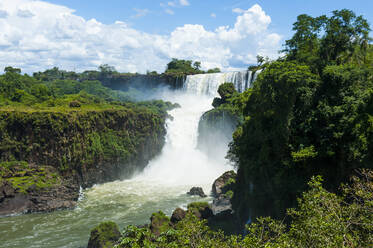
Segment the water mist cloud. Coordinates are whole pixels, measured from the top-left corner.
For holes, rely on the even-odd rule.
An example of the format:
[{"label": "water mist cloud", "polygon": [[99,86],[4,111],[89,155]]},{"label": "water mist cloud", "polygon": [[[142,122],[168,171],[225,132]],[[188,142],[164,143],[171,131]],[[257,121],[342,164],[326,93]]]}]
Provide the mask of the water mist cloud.
[{"label": "water mist cloud", "polygon": [[[88,69],[94,69],[101,64],[106,64],[114,65],[119,71],[134,72],[144,72],[148,70],[164,71],[166,64],[173,58],[197,60],[202,61],[202,68],[218,67],[227,70],[237,67],[244,67],[251,63],[255,63],[255,56],[259,53],[265,56],[276,57],[280,46],[281,36],[268,30],[271,19],[257,4],[246,10],[235,11],[238,15],[233,26],[222,26],[214,30],[206,30],[203,25],[193,24],[187,24],[177,28],[168,35],[151,34],[137,30],[120,21],[107,25],[93,19],[87,20],[75,14],[73,10],[64,6],[52,4],[42,1],[20,0],[1,0],[0,5],[0,31],[0,68],[10,65],[20,67],[27,72],[42,70],[56,66],[63,69],[80,71]],[[186,7],[187,1],[182,1]]]}]

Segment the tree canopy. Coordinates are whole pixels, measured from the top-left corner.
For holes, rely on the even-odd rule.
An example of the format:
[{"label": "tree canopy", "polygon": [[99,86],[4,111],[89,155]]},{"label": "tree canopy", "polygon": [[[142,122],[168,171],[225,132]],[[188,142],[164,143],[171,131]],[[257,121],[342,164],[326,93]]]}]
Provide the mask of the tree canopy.
[{"label": "tree canopy", "polygon": [[299,15],[293,28],[295,32],[292,38],[286,41],[283,58],[271,62],[258,58],[258,66],[263,70],[256,80],[243,110],[244,122],[234,133],[228,156],[231,160],[237,162],[238,178],[233,200],[234,207],[242,223],[259,216],[271,216],[280,218],[285,215],[285,209],[296,205],[296,199],[307,187],[306,183],[312,176],[323,175],[326,189],[336,192],[341,182],[346,182],[357,168],[373,168],[372,156],[373,138],[373,116],[372,107],[373,81],[372,46],[368,35],[370,28],[366,20],[361,16],[356,16],[351,10],[333,11],[331,17],[324,16],[314,17],[307,15]]}]

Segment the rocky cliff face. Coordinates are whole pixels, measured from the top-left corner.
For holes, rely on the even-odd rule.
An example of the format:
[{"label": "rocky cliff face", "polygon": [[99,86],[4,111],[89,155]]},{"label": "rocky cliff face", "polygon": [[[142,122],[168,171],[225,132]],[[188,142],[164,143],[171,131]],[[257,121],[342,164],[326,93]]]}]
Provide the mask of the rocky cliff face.
[{"label": "rocky cliff face", "polygon": [[[32,112],[8,111],[0,112],[0,161],[1,165],[0,198],[0,214],[7,214],[17,212],[46,211],[73,206],[68,202],[75,202],[78,197],[79,186],[86,187],[96,184],[128,177],[137,170],[142,170],[152,158],[160,152],[164,144],[165,128],[165,115],[143,108],[122,108],[124,109],[93,111],[77,111],[59,112],[37,111]],[[48,206],[48,199],[58,199],[64,203],[57,203],[52,206]],[[54,174],[57,180],[48,179],[45,187],[37,187],[48,178],[53,178]],[[21,167],[14,162],[9,164],[9,161],[25,161]],[[54,171],[45,170],[46,166]],[[67,193],[59,195],[58,191]]]},{"label": "rocky cliff face", "polygon": [[168,86],[174,89],[183,87],[184,77],[176,77],[164,74],[150,75],[135,74],[131,75],[123,74],[113,75],[113,76],[109,78],[104,78],[100,79],[103,85],[112,89],[117,90],[127,91],[131,88],[143,89],[147,89],[156,88],[162,86]]},{"label": "rocky cliff face", "polygon": [[213,109],[204,113],[200,119],[198,129],[198,148],[203,151],[207,153],[211,157],[219,157],[224,158],[226,154],[228,148],[228,144],[232,141],[232,135],[236,128],[240,120],[238,116],[234,113],[228,109],[220,108],[218,109]]}]

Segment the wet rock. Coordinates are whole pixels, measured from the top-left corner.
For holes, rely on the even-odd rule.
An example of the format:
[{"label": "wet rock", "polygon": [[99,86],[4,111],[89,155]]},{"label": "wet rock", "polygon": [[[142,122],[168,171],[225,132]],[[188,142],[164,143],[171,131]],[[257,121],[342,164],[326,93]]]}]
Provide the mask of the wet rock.
[{"label": "wet rock", "polygon": [[213,193],[214,197],[218,197],[222,194],[226,193],[227,189],[227,185],[232,182],[236,182],[235,181],[237,174],[232,170],[233,171],[228,171],[226,172],[214,181],[212,188],[212,195]]},{"label": "wet rock", "polygon": [[173,212],[171,217],[171,221],[174,225],[175,224],[185,218],[186,214],[186,211],[180,208],[176,208]]},{"label": "wet rock", "polygon": [[6,182],[0,187],[0,191],[2,191],[5,197],[14,197],[15,195],[15,189],[9,184],[11,183]]},{"label": "wet rock", "polygon": [[206,195],[201,187],[192,187],[188,193],[187,191],[187,194],[192,195],[197,195],[203,198],[208,196]]},{"label": "wet rock", "polygon": [[38,189],[37,187],[31,186],[27,189],[27,192],[19,192],[15,189],[7,182],[0,187],[0,215],[6,215],[20,213],[45,212],[55,211],[54,210],[71,208],[75,207],[79,196],[79,186],[75,184],[65,185],[58,184],[45,189]]},{"label": "wet rock", "polygon": [[116,223],[112,222],[104,222],[92,230],[87,248],[100,248],[113,247],[118,240],[120,239],[121,235],[121,234],[118,227]]},{"label": "wet rock", "polygon": [[232,208],[231,199],[229,196],[222,194],[221,195],[213,200],[213,202],[211,206],[214,215],[216,215],[220,213],[225,212],[231,213],[232,212]]},{"label": "wet rock", "polygon": [[26,195],[22,194],[16,194],[16,195],[10,198],[6,197],[1,201],[0,206],[0,215],[7,215],[17,213],[22,213],[27,212],[27,211],[32,205],[32,203]]}]

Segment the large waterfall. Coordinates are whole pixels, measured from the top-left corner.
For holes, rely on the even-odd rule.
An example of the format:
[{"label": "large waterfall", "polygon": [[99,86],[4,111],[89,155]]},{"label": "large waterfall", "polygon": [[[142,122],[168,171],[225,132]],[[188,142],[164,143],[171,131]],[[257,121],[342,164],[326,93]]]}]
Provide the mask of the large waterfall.
[{"label": "large waterfall", "polygon": [[[221,154],[214,154],[209,157],[197,148],[198,126],[199,120],[203,113],[212,108],[211,104],[214,98],[217,94],[218,86],[226,82],[230,82],[234,84],[237,91],[241,92],[250,87],[256,75],[250,71],[242,71],[238,72],[232,72],[189,75],[185,80],[183,89],[173,93],[166,92],[161,98],[174,102],[178,102],[182,108],[174,109],[170,113],[175,119],[167,121],[167,131],[166,144],[160,156],[152,161],[145,170],[138,178],[142,180],[157,180],[164,183],[188,185],[197,184],[207,185],[226,170],[230,169],[224,159],[228,146],[225,149]],[[223,158],[217,161],[217,157]]]},{"label": "large waterfall", "polygon": [[185,90],[188,92],[196,94],[203,95],[213,96],[217,94],[218,86],[226,82],[229,82],[234,84],[237,91],[241,93],[248,88],[250,88],[252,83],[255,79],[258,72],[257,73],[249,71],[241,71],[237,72],[213,73],[191,75],[187,76],[184,86]]},{"label": "large waterfall", "polygon": [[[2,239],[0,247],[26,247],[52,247],[69,247],[73,248],[86,246],[90,230],[100,222],[109,220],[117,222],[121,228],[130,224],[137,225],[147,223],[152,212],[162,210],[169,216],[176,207],[185,207],[189,202],[201,200],[197,197],[188,196],[186,192],[193,186],[200,186],[204,188],[206,195],[210,193],[212,181],[226,171],[231,169],[230,165],[223,160],[212,159],[201,151],[197,149],[198,123],[201,116],[204,112],[212,108],[211,104],[220,84],[227,82],[232,82],[240,92],[249,87],[253,80],[254,75],[250,72],[229,72],[188,76],[184,84],[184,88],[174,91],[164,91],[158,98],[178,103],[182,106],[169,112],[173,118],[167,120],[167,130],[166,143],[161,154],[150,162],[146,169],[129,180],[119,181],[98,185],[84,191],[84,196],[76,209],[42,214],[21,215],[9,218],[5,218],[0,221],[0,235]],[[9,227],[13,229],[9,235]]]}]

